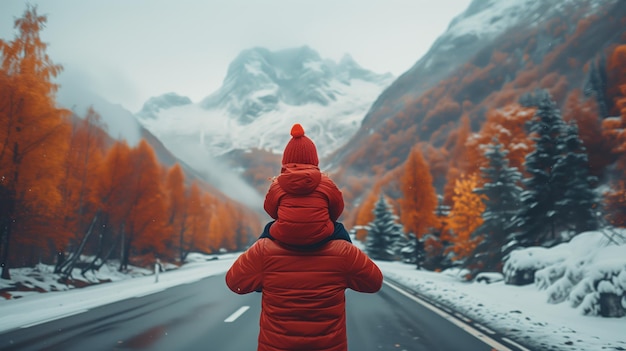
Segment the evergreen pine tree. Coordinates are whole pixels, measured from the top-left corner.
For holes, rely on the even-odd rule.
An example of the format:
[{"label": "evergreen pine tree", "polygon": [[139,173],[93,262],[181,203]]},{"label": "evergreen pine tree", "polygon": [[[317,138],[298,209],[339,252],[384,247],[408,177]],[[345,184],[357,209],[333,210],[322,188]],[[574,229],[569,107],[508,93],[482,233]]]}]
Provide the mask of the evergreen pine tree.
[{"label": "evergreen pine tree", "polygon": [[374,220],[368,224],[368,232],[365,247],[367,253],[373,259],[386,260],[391,261],[396,259],[399,254],[405,239],[402,226],[396,222],[398,217],[393,213],[393,209],[381,192],[373,210],[374,216]]},{"label": "evergreen pine tree", "polygon": [[448,228],[448,220],[451,208],[448,205],[444,204],[443,197],[444,196],[438,195],[438,204],[435,210],[435,215],[438,223],[435,227],[431,228],[430,232],[423,236],[420,242],[423,248],[424,255],[422,265],[424,268],[432,270],[449,268],[452,264],[451,259],[451,255],[445,253],[450,251],[451,242]]},{"label": "evergreen pine tree", "polygon": [[530,177],[523,180],[526,190],[521,193],[521,209],[514,222],[520,231],[517,237],[518,244],[525,246],[539,245],[550,246],[557,244],[560,240],[557,236],[559,222],[557,202],[562,199],[565,185],[554,181],[553,170],[560,157],[560,152],[559,148],[565,124],[558,109],[548,93],[544,91],[538,97],[538,107],[535,115],[529,124],[532,135],[531,140],[535,141],[535,150],[527,155],[525,161],[525,167]]},{"label": "evergreen pine tree", "polygon": [[602,56],[590,62],[587,77],[583,89],[585,96],[591,96],[595,97],[596,103],[600,117],[603,119],[609,116],[606,93],[607,84],[606,65],[606,58]]},{"label": "evergreen pine tree", "polygon": [[503,249],[512,238],[512,220],[519,209],[519,197],[522,191],[520,186],[521,174],[515,167],[509,167],[509,162],[507,158],[508,150],[503,149],[503,145],[498,142],[497,138],[494,138],[493,143],[488,145],[484,155],[488,161],[488,167],[481,168],[481,175],[485,183],[482,188],[478,188],[474,192],[487,196],[484,200],[485,210],[482,215],[484,222],[473,234],[475,238],[480,238],[472,256],[467,261],[468,266],[473,270],[500,271],[503,256],[507,253]]},{"label": "evergreen pine tree", "polygon": [[553,175],[557,182],[564,184],[564,192],[562,197],[556,204],[559,217],[564,219],[564,226],[575,234],[586,231],[597,229],[598,223],[594,212],[597,205],[597,198],[591,186],[598,180],[594,177],[589,175],[589,165],[587,153],[582,141],[579,136],[577,124],[573,121],[566,126],[566,130],[560,146],[562,156],[554,166]]},{"label": "evergreen pine tree", "polygon": [[401,251],[402,259],[404,263],[415,264],[417,269],[421,269],[423,265],[425,259],[425,255],[423,241],[419,238],[413,233],[408,233],[406,242]]},{"label": "evergreen pine tree", "polygon": [[412,264],[416,263],[417,240],[413,233],[407,233],[407,239],[405,244],[400,251],[401,253],[403,263],[408,263]]}]

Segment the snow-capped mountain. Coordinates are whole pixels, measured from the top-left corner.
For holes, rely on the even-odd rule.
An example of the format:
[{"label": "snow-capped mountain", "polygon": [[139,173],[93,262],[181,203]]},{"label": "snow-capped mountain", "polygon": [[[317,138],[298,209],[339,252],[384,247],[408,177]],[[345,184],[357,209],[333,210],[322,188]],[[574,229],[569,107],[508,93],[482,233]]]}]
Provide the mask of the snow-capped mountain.
[{"label": "snow-capped mountain", "polygon": [[393,80],[392,74],[377,74],[360,67],[348,54],[338,62],[323,58],[310,47],[303,47],[272,52],[263,48],[254,48],[243,51],[229,66],[226,77],[221,88],[198,103],[189,103],[188,99],[174,94],[168,94],[150,99],[137,116],[140,122],[176,154],[184,160],[186,151],[202,149],[212,156],[216,157],[234,150],[262,149],[280,153],[288,141],[290,128],[293,123],[302,123],[307,134],[316,142],[320,156],[327,155],[347,141],[358,129],[362,119],[374,100]]}]

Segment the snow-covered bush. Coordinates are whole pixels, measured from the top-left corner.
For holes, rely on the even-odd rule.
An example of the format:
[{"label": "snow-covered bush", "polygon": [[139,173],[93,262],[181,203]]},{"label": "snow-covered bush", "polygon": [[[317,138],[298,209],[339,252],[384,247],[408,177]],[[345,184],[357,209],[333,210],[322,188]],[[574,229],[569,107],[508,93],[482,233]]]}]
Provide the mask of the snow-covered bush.
[{"label": "snow-covered bush", "polygon": [[582,287],[573,291],[570,296],[570,302],[572,306],[580,308],[583,313],[587,315],[598,315],[606,317],[621,317],[626,315],[626,245],[610,246],[602,248],[598,253],[595,260],[591,264],[584,268],[585,272],[585,277],[581,283]]},{"label": "snow-covered bush", "polygon": [[[593,231],[582,233],[575,237],[569,242],[560,244],[551,248],[539,247],[532,247],[521,249],[511,252],[503,267],[503,271],[506,284],[523,285],[533,283],[538,284],[540,288],[544,289],[559,279],[565,274],[566,268],[581,264],[576,260],[585,259],[589,259],[590,252],[589,248],[596,248],[608,245],[609,241],[602,233]],[[539,282],[535,281],[539,278]]]},{"label": "snow-covered bush", "polygon": [[[548,297],[548,302],[554,304],[560,303],[566,300],[574,287],[583,279],[583,271],[580,265],[574,265],[560,264],[558,267],[558,271],[563,273],[560,275],[553,274],[547,278],[542,279],[544,271],[556,271],[556,270],[552,270],[548,267],[537,273],[535,284],[541,289],[547,289]],[[580,264],[583,261],[579,261]]]},{"label": "snow-covered bush", "polygon": [[565,260],[565,254],[559,254],[558,250],[543,248],[545,247],[531,247],[511,252],[503,267],[503,272],[506,284],[519,285],[526,285],[535,282],[535,273],[539,270],[559,263]]},{"label": "snow-covered bush", "polygon": [[512,252],[503,269],[506,283],[519,285],[533,283],[541,290],[546,290],[548,296],[547,301],[554,304],[568,301],[571,306],[580,310],[585,315],[598,315],[606,317],[620,317],[626,315],[626,241],[623,239],[626,235],[615,237],[611,240],[600,231],[581,233],[570,241],[551,248],[535,247],[522,249]]}]

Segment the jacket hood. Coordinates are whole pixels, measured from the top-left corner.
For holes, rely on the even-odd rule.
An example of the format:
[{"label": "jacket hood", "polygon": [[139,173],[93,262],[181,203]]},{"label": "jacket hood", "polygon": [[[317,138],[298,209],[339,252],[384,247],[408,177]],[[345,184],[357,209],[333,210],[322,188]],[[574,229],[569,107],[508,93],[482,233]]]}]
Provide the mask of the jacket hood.
[{"label": "jacket hood", "polygon": [[283,188],[285,192],[292,194],[303,195],[308,194],[314,191],[320,183],[322,176],[318,167],[314,165],[306,164],[291,163],[283,165],[281,172],[277,179],[279,185]]}]

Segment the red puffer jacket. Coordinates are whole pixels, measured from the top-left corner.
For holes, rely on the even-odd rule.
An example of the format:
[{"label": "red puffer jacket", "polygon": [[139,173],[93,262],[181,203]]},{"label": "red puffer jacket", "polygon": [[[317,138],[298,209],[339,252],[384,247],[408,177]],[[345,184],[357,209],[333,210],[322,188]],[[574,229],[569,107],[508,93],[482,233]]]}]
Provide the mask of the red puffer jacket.
[{"label": "red puffer jacket", "polygon": [[307,350],[330,351],[347,351],[345,304],[345,289],[350,288],[356,291],[371,293],[378,291],[381,287],[383,278],[380,270],[359,248],[344,240],[334,240],[315,250],[294,250],[268,238],[260,239],[237,259],[226,274],[226,283],[233,292],[244,294],[262,289],[262,306],[258,344],[258,351],[303,351]]},{"label": "red puffer jacket", "polygon": [[270,227],[270,235],[283,243],[298,245],[304,245],[318,242],[332,234],[334,230],[333,221],[337,221],[343,210],[344,206],[343,198],[340,191],[331,179],[321,173],[318,167],[313,165],[292,163],[284,165],[279,176],[272,183],[265,198],[264,209],[276,222]]}]

